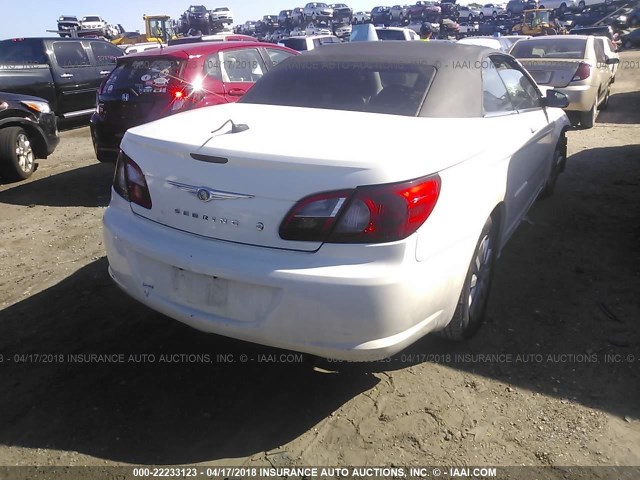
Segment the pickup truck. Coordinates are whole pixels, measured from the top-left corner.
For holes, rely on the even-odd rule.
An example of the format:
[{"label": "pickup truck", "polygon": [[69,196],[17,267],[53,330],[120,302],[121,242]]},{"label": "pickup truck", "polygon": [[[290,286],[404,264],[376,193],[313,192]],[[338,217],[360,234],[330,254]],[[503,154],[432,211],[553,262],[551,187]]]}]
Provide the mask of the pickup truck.
[{"label": "pickup truck", "polygon": [[95,110],[97,89],[115,66],[117,57],[124,55],[122,50],[108,42],[96,39],[56,38],[19,38],[0,41],[0,91],[41,97],[47,101],[56,115],[62,118],[76,117],[90,114]]}]

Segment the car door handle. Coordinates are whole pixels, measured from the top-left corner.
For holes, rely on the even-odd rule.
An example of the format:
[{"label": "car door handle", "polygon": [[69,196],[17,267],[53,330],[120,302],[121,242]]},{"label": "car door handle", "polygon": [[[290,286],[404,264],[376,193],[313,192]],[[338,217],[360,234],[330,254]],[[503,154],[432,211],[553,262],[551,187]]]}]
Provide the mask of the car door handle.
[{"label": "car door handle", "polygon": [[239,88],[231,88],[228,93],[231,96],[243,96],[246,92],[246,90]]},{"label": "car door handle", "polygon": [[74,77],[74,75],[69,73],[63,73],[65,74],[61,74],[61,78],[69,78]]},{"label": "car door handle", "polygon": [[101,76],[102,75],[105,75],[110,73],[110,71],[108,70],[103,70],[99,72]]}]

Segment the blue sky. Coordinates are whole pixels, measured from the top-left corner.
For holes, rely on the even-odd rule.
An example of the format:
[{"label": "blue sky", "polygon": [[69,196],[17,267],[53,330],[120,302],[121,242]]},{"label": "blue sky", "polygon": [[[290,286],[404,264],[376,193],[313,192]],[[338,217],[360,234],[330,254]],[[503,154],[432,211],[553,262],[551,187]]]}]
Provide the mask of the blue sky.
[{"label": "blue sky", "polygon": [[[176,18],[189,7],[190,3],[203,4],[210,9],[221,6],[227,6],[233,10],[236,21],[243,23],[247,20],[256,20],[267,14],[277,14],[280,10],[303,6],[309,0],[218,0],[214,3],[200,0],[71,0],[0,0],[0,39],[20,37],[46,36],[48,30],[57,28],[57,18],[62,14],[82,16],[94,14],[101,15],[110,23],[123,25],[126,30],[132,31],[137,30],[144,31],[143,14],[169,14],[172,18]],[[351,0],[346,3],[356,10],[369,10],[376,5],[375,0]]]}]

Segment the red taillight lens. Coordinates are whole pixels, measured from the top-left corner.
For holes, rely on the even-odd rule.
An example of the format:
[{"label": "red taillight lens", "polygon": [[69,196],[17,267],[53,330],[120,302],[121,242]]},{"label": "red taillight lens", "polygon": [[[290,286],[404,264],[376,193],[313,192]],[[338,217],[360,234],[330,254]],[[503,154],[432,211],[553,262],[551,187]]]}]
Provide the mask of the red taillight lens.
[{"label": "red taillight lens", "polygon": [[579,81],[587,79],[590,75],[591,74],[590,65],[586,63],[580,63],[572,79],[572,81]]},{"label": "red taillight lens", "polygon": [[440,177],[436,175],[401,183],[358,187],[355,191],[349,190],[322,193],[308,197],[297,203],[285,219],[280,228],[280,237],[286,240],[313,241],[332,243],[381,243],[401,240],[411,235],[426,221],[436,204],[440,190]]},{"label": "red taillight lens", "polygon": [[126,200],[148,209],[152,209],[152,203],[148,187],[143,173],[139,166],[130,158],[124,152],[120,151],[117,162],[113,185],[115,191]]}]

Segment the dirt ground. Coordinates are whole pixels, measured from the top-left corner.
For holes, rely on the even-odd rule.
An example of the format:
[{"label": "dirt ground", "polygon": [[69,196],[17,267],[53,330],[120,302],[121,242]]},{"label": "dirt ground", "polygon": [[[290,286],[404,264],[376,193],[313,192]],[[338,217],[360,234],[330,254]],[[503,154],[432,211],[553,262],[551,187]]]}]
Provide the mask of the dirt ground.
[{"label": "dirt ground", "polygon": [[569,133],[570,159],[553,198],[538,202],[510,242],[498,265],[486,324],[475,338],[464,344],[451,343],[430,335],[390,361],[362,364],[332,363],[197,332],[132,301],[110,282],[101,235],[101,216],[108,203],[113,166],[96,163],[87,127],[63,131],[60,147],[27,182],[0,185],[0,465],[185,465],[532,465],[537,466],[640,465],[640,51],[624,53],[608,111],[600,113],[596,128]]}]

